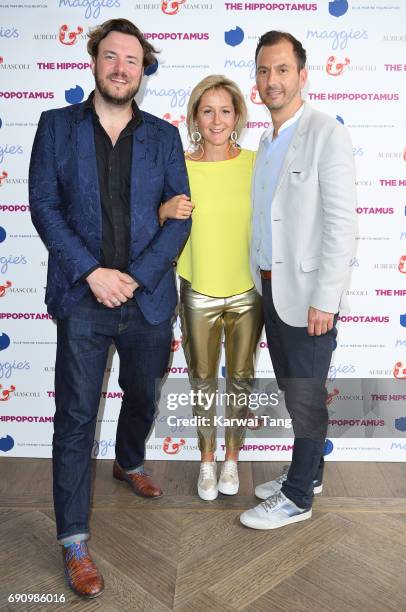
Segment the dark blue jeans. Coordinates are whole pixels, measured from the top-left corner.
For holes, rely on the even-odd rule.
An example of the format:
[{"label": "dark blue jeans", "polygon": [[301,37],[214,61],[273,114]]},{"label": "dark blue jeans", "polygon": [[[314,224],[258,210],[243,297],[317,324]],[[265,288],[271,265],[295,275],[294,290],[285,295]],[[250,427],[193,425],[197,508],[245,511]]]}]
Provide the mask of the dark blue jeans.
[{"label": "dark blue jeans", "polygon": [[333,351],[336,345],[337,331],[335,325],[332,330],[321,336],[308,336],[307,327],[297,327],[289,326],[280,319],[273,304],[271,280],[262,280],[264,317],[267,340],[271,359],[279,388],[285,392],[285,404],[291,418],[295,438],[291,464],[287,478],[282,487],[282,492],[301,508],[310,508],[312,504],[314,480],[321,484],[324,464],[323,453],[328,422],[326,381]]},{"label": "dark blue jeans", "polygon": [[169,360],[172,331],[170,321],[154,326],[146,321],[134,299],[112,310],[98,303],[90,292],[65,319],[57,321],[57,352],[55,370],[55,395],[56,409],[54,423],[53,450],[53,488],[58,542],[63,543],[87,539],[89,535],[88,519],[90,503],[91,477],[91,454],[102,387],[109,348],[114,341],[120,359],[119,382],[123,395],[116,436],[116,458],[121,467],[130,470],[143,464],[145,449],[145,442],[153,423],[156,406],[156,386],[164,374]]}]

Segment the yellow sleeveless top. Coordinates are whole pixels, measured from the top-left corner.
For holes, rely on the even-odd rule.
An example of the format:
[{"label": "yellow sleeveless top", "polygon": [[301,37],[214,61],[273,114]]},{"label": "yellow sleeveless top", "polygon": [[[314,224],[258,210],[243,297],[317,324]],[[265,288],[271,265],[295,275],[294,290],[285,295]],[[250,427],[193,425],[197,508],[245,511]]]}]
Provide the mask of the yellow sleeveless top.
[{"label": "yellow sleeveless top", "polygon": [[239,155],[233,159],[217,162],[186,161],[190,185],[192,201],[195,205],[192,215],[192,227],[190,236],[178,260],[177,270],[179,275],[190,282],[194,290],[207,296],[226,297],[242,293],[253,287],[249,263],[249,247],[251,231],[251,204],[250,199],[252,174],[255,157],[255,152],[242,149]]}]

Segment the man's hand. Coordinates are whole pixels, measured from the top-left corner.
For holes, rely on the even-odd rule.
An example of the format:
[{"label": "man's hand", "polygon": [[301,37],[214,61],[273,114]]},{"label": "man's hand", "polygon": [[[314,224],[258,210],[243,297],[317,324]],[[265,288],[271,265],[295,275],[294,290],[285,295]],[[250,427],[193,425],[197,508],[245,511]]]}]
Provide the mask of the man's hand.
[{"label": "man's hand", "polygon": [[176,219],[187,219],[191,216],[194,206],[189,197],[184,194],[180,194],[171,198],[171,199],[161,205],[158,212],[159,216],[160,225],[163,225],[167,219],[171,218]]},{"label": "man's hand", "polygon": [[322,335],[326,333],[332,329],[334,324],[334,314],[322,311],[310,306],[308,314],[308,324],[307,331],[310,336],[318,336]]},{"label": "man's hand", "polygon": [[129,299],[133,297],[133,294],[138,285],[134,279],[127,274],[114,269],[102,268],[97,268],[86,278],[91,290],[99,302],[110,308],[118,307]]}]

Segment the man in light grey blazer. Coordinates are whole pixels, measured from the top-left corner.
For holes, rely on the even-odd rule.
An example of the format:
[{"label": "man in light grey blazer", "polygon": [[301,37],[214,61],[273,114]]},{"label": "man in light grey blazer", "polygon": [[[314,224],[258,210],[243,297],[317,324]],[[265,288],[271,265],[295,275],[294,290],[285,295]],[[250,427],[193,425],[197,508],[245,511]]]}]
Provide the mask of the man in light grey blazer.
[{"label": "man in light grey blazer", "polygon": [[253,231],[251,251],[251,266],[255,285],[263,297],[265,325],[270,354],[279,388],[285,392],[285,403],[291,417],[295,436],[291,465],[286,467],[277,479],[257,486],[254,493],[265,502],[242,514],[240,520],[246,526],[258,529],[271,529],[310,518],[314,493],[322,492],[323,452],[328,420],[325,383],[336,342],[336,323],[338,312],[345,310],[344,297],[349,278],[349,260],[354,253],[357,227],[355,177],[352,145],[346,128],[330,117],[311,108],[300,96],[306,81],[306,52],[299,41],[290,34],[271,30],[260,38],[256,51],[256,79],[259,95],[271,113],[272,125],[261,137],[254,173],[253,188]]}]

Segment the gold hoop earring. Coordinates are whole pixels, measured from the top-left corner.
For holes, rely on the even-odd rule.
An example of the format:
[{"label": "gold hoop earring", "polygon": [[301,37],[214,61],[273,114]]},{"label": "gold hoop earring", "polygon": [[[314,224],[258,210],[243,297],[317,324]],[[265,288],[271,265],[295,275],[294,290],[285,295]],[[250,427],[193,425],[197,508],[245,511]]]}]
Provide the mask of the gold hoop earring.
[{"label": "gold hoop earring", "polygon": [[[202,159],[205,153],[205,150],[203,144],[203,139],[201,134],[196,126],[195,131],[191,133],[190,140],[194,150],[187,152],[186,157],[193,161],[198,161]],[[196,153],[199,155],[196,157]]]},{"label": "gold hoop earring", "polygon": [[237,142],[238,136],[237,130],[233,130],[230,135],[229,146],[228,144],[227,155],[227,159],[231,159],[237,156],[240,148]]}]

